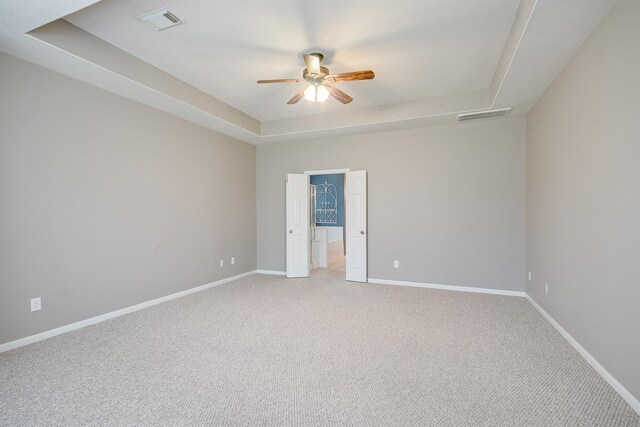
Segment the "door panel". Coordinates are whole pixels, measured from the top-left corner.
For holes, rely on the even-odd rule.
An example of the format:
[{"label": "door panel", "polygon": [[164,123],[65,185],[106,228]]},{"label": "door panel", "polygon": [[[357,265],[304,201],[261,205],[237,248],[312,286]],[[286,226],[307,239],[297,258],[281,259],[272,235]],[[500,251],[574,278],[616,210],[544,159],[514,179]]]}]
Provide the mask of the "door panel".
[{"label": "door panel", "polygon": [[347,236],[346,243],[346,279],[350,281],[367,282],[367,212],[367,188],[366,171],[355,171],[346,173],[345,191],[349,202],[346,207],[347,211],[347,220],[345,225],[346,229],[345,232]]},{"label": "door panel", "polygon": [[287,277],[291,278],[298,277],[308,277],[309,273],[308,251],[309,231],[309,194],[308,175],[302,174],[288,174],[286,186],[286,267]]}]

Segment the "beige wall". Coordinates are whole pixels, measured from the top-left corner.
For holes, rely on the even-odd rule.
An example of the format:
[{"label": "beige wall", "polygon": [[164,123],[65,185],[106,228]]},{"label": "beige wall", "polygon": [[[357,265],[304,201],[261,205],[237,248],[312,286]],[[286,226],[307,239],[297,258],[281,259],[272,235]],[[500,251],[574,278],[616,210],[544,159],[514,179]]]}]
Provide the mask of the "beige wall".
[{"label": "beige wall", "polygon": [[[0,344],[9,341],[251,270],[256,269],[255,147],[6,55],[0,54],[0,280]],[[42,296],[42,311],[30,313],[28,301],[35,296]],[[222,257],[227,261],[223,269],[217,264]],[[234,255],[237,263],[231,267],[228,261]]]},{"label": "beige wall", "polygon": [[[368,170],[368,187],[369,277],[383,279],[524,291],[524,179],[525,123],[523,117],[457,125],[450,125],[302,142],[287,143],[259,146],[257,151],[258,227],[258,269],[281,271],[285,270],[285,174],[313,170],[345,168]],[[400,260],[400,269],[393,269],[393,260]]]},{"label": "beige wall", "polygon": [[[527,292],[636,397],[640,398],[640,93],[638,81],[640,74],[640,3],[636,0],[620,0],[592,34],[527,116],[527,226],[526,260],[533,280],[527,284]],[[544,283],[549,283],[549,294],[544,293]]]}]

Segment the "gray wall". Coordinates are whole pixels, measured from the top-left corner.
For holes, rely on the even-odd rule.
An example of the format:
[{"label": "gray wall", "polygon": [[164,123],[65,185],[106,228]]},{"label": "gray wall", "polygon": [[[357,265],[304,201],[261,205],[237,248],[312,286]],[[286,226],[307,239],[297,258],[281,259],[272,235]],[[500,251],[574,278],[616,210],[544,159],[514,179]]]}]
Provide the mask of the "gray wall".
[{"label": "gray wall", "polygon": [[[6,55],[0,54],[0,267],[0,344],[9,341],[251,270],[256,269],[255,147]],[[37,295],[42,297],[43,311],[29,313],[29,300]],[[229,265],[230,256],[236,256],[236,265]],[[227,262],[221,269],[218,263],[223,257]]]},{"label": "gray wall", "polygon": [[[636,397],[640,398],[640,87],[640,51],[637,44],[640,39],[640,1],[623,0],[618,2],[527,116],[527,160],[526,261],[533,280],[527,284],[527,292]],[[549,295],[544,292],[544,283],[549,283]]]},{"label": "gray wall", "polygon": [[[257,150],[258,230],[258,269],[281,271],[285,270],[285,174],[311,170],[346,168],[368,171],[369,278],[373,278],[524,291],[524,180],[525,122],[523,117],[460,125],[456,124],[312,141],[259,146]],[[393,269],[393,260],[400,260],[400,269]]]}]

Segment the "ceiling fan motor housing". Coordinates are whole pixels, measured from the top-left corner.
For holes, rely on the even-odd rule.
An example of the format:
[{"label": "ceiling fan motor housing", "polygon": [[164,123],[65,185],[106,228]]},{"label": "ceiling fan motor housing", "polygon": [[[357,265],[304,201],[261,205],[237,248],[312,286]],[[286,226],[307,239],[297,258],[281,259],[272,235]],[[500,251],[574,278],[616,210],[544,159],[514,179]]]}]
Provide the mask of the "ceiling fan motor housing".
[{"label": "ceiling fan motor housing", "polygon": [[322,79],[326,76],[330,74],[330,73],[327,67],[321,66],[320,67],[320,74],[316,75],[309,72],[307,68],[306,67],[303,71],[303,79],[311,83],[320,83]]}]

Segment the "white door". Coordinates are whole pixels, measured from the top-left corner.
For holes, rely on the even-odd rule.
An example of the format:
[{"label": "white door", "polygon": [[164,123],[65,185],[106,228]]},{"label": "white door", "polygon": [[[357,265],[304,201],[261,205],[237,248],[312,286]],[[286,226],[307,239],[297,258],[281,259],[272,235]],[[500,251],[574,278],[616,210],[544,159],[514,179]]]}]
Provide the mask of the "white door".
[{"label": "white door", "polygon": [[308,247],[309,237],[309,217],[310,213],[309,192],[309,176],[305,174],[288,174],[286,186],[286,273],[288,278],[303,277],[309,277],[309,251]]},{"label": "white door", "polygon": [[361,282],[367,282],[367,182],[366,171],[356,171],[352,172],[347,172],[345,176],[345,197],[347,201],[345,214],[346,218],[345,222],[346,244],[346,280]]}]

